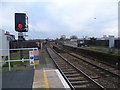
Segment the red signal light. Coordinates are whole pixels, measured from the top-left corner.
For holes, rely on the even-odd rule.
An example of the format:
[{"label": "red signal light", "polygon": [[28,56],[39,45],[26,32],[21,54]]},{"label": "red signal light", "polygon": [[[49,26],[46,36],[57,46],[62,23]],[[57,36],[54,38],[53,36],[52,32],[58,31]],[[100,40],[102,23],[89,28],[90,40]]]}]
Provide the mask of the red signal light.
[{"label": "red signal light", "polygon": [[22,23],[18,23],[18,27],[21,28],[23,27]]}]

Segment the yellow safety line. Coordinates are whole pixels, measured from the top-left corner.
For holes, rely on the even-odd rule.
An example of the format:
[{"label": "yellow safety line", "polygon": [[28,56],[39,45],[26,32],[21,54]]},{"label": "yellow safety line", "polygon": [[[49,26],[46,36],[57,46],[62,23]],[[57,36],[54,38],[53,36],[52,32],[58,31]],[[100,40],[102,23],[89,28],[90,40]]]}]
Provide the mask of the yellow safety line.
[{"label": "yellow safety line", "polygon": [[48,90],[49,90],[49,86],[47,77],[46,72],[47,71],[43,71],[44,79],[45,88]]}]

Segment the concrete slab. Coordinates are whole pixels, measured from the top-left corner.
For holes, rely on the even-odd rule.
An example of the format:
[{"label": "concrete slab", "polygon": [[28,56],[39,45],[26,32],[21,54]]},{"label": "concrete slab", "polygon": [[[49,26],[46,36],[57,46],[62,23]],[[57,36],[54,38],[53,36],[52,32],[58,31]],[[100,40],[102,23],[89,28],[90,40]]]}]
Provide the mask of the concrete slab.
[{"label": "concrete slab", "polygon": [[59,78],[57,73],[56,70],[44,70],[46,71],[49,84],[49,87],[52,88],[64,88],[64,86],[61,81],[60,78]]},{"label": "concrete slab", "polygon": [[46,69],[48,70],[44,69],[42,70],[35,70],[35,71],[34,75],[35,73],[34,77],[33,88],[63,88],[61,89],[66,88],[68,88],[66,89],[71,88],[69,86],[64,79],[60,73],[59,70],[55,69],[49,69],[51,70]]},{"label": "concrete slab", "polygon": [[33,83],[32,88],[45,88],[44,81],[43,70],[35,70],[34,73],[34,79]]}]

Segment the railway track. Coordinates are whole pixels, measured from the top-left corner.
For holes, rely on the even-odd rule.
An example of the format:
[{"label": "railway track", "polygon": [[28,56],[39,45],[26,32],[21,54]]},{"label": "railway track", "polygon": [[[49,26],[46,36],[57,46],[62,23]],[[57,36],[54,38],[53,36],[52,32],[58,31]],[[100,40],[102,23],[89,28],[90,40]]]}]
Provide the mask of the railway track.
[{"label": "railway track", "polygon": [[[108,61],[110,59],[108,59],[107,58],[108,57],[105,57],[103,56],[104,54],[102,55],[103,57],[104,58],[106,58],[107,59],[107,60],[104,60],[106,61],[97,59],[93,58],[95,57],[88,56],[80,52],[75,51],[74,53],[80,56],[82,56],[86,58],[89,58],[89,60],[96,61],[97,61],[103,65],[108,66],[110,68],[111,67],[117,70],[120,70],[119,63],[118,61],[117,63],[115,59],[116,65],[115,63],[111,63]],[[64,51],[70,52],[74,52],[70,50],[65,48],[64,45],[60,45],[58,44],[57,46],[62,48],[66,50]],[[81,48],[77,47],[74,49],[78,50],[77,49],[79,50]],[[87,51],[86,53],[88,53]],[[55,44],[54,43],[54,45],[55,45]],[[72,48],[72,47],[71,46],[71,48]],[[74,48],[74,47],[73,46],[73,48]],[[91,54],[91,53],[90,52],[90,54]],[[109,55],[108,56],[109,58]],[[115,57],[114,56],[114,58],[115,58]],[[119,60],[119,57],[118,58]],[[116,57],[116,59],[117,59],[117,58]],[[107,61],[109,62],[106,62]]]},{"label": "railway track", "polygon": [[[84,57],[72,52],[73,53],[69,53],[69,51],[67,51],[64,49],[59,47],[59,49],[64,51],[66,53],[81,60],[89,64],[90,64],[95,67],[109,73],[113,74],[115,76],[120,78],[120,70],[117,68],[111,66],[103,63],[101,62],[96,61],[92,59]],[[57,46],[57,48],[58,48],[58,47]]]},{"label": "railway track", "polygon": [[58,53],[50,48],[47,48],[47,50],[50,56],[51,57],[58,68],[68,83],[70,85],[71,89],[76,90],[74,89],[83,88],[97,88],[99,90],[107,90],[106,88],[97,82],[96,81],[95,79],[99,78],[97,76],[93,76],[91,77],[85,73],[81,70],[77,68],[77,67],[62,56]]},{"label": "railway track", "polygon": [[63,57],[73,64],[78,68],[83,71],[88,75],[91,76],[91,77],[96,75],[97,76],[99,77],[95,80],[98,82],[102,85],[106,87],[104,88],[119,88],[120,86],[120,82],[119,84],[120,77],[118,73],[117,74],[110,71],[111,68],[106,68],[106,69],[102,67],[101,67],[98,65],[96,65],[92,63],[89,61],[82,59],[84,58],[81,59],[80,57],[73,55],[75,54],[70,54],[66,52],[64,53],[62,52],[61,54],[60,51],[62,50],[58,51],[62,57]]}]

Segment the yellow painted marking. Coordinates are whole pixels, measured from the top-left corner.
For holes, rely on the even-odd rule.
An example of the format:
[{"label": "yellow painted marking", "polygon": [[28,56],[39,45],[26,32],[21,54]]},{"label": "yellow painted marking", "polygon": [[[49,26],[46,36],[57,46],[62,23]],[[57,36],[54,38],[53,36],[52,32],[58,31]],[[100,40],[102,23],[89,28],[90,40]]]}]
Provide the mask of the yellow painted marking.
[{"label": "yellow painted marking", "polygon": [[47,77],[46,72],[47,71],[43,71],[44,80],[45,88],[48,90],[49,90],[49,86]]}]

